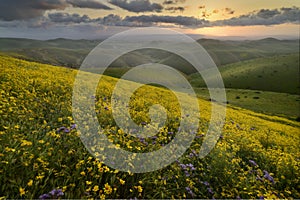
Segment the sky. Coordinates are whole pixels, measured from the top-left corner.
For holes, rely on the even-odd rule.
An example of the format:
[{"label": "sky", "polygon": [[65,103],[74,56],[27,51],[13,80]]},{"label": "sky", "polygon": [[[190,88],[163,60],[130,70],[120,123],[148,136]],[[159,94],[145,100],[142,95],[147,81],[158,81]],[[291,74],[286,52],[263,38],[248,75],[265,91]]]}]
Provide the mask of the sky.
[{"label": "sky", "polygon": [[168,28],[188,34],[192,34],[207,38],[248,39],[253,39],[269,37],[273,37],[281,39],[290,39],[299,38],[300,8],[300,0],[0,0],[0,37],[7,37],[41,39],[68,38],[73,39],[94,39],[103,38],[119,32],[133,28],[148,27],[155,27]]}]

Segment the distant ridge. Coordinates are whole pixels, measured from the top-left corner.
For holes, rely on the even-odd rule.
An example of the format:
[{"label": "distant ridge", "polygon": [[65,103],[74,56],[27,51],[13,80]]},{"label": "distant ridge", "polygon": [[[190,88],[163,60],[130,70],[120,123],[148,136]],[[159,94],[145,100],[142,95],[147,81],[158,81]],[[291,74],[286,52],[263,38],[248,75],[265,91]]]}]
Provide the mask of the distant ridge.
[{"label": "distant ridge", "polygon": [[[37,40],[17,38],[0,38],[0,53],[31,61],[35,61],[48,64],[65,66],[67,67],[78,68],[81,64],[83,60],[90,51],[103,40],[77,40],[61,38],[46,40]],[[220,66],[228,64],[256,58],[267,57],[277,55],[295,53],[299,53],[299,40],[281,40],[273,38],[266,38],[258,40],[242,40],[244,41],[220,40],[203,38],[198,40],[197,40],[208,52],[218,66]],[[112,65],[115,67],[133,67],[138,63],[142,64],[147,61],[152,62],[158,62],[172,66],[176,68],[184,73],[189,74],[194,72],[193,67],[183,60],[174,55],[160,52],[153,51],[140,51],[135,52],[131,55],[127,55],[123,56]]]}]

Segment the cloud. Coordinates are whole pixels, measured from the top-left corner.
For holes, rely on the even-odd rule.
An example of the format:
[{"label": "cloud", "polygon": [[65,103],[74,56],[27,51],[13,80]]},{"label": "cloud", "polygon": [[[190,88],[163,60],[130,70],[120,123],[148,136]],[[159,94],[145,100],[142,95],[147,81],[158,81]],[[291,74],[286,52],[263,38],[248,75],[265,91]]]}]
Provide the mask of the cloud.
[{"label": "cloud", "polygon": [[261,9],[263,10],[260,10],[257,14],[257,16],[262,18],[267,19],[275,16],[276,15],[280,14],[281,13],[277,10]]},{"label": "cloud", "polygon": [[172,25],[178,25],[186,27],[197,27],[204,26],[208,21],[198,19],[193,17],[179,16],[165,16],[151,15],[131,16],[127,16],[123,18],[117,15],[111,14],[106,16],[102,18],[98,18],[92,19],[85,15],[74,14],[64,13],[48,13],[48,17],[51,23],[75,24],[86,23],[90,23],[99,24],[107,26],[121,26],[136,27],[155,26],[160,23]]},{"label": "cloud", "polygon": [[91,20],[87,15],[83,15],[81,16],[78,14],[60,13],[49,13],[48,16],[51,22],[58,23],[67,23],[65,24],[74,23],[87,23],[91,22]]},{"label": "cloud", "polygon": [[300,9],[296,7],[291,7],[293,8],[283,8],[270,10],[266,9],[261,9],[261,10],[237,17],[235,17],[228,19],[224,20],[220,20],[213,22],[209,23],[213,26],[242,26],[263,25],[275,25],[287,23],[292,23],[299,24],[300,20],[299,18],[300,14]]},{"label": "cloud", "polygon": [[230,8],[226,7],[224,10],[226,14],[234,14],[236,12]]},{"label": "cloud", "polygon": [[198,19],[193,17],[181,16],[162,16],[154,15],[146,16],[148,15],[144,15],[140,16],[130,16],[132,17],[127,16],[124,20],[124,21],[129,22],[133,22],[143,24],[143,23],[148,24],[164,23],[177,25],[181,25],[187,27],[197,27],[204,26],[207,22],[208,21]]},{"label": "cloud", "polygon": [[[58,12],[55,13],[51,12],[46,16],[42,16],[26,20],[0,21],[0,27],[13,27],[36,28],[40,27],[45,28],[59,26],[63,26],[70,27],[79,25],[83,28],[83,25],[113,27],[143,27],[152,26],[173,27],[182,26],[180,27],[196,28],[218,26],[241,26],[264,25],[273,25],[289,23],[300,24],[300,9],[296,7],[290,7],[292,8],[268,9],[263,9],[239,16],[224,20],[210,21],[193,17],[185,16],[155,15],[149,15],[129,16],[123,17],[113,14],[98,18],[91,18],[86,15],[74,14]],[[47,4],[43,4],[43,9],[48,8]]]},{"label": "cloud", "polygon": [[51,23],[48,24],[52,24],[54,23],[61,24],[95,24],[109,26],[124,26],[128,25],[129,26],[133,26],[133,24],[132,23],[128,23],[124,21],[123,20],[120,16],[112,14],[110,14],[102,18],[98,18],[92,19],[86,15],[80,15],[76,13],[75,14],[63,13],[49,13],[48,15],[48,19],[49,19]]},{"label": "cloud", "polygon": [[19,20],[26,20],[43,16],[47,10],[63,10],[67,7],[73,6],[74,7],[86,8],[101,9],[109,10],[110,8],[103,4],[99,2],[92,0],[0,0],[0,20],[8,21]]},{"label": "cloud", "polygon": [[111,10],[113,9],[97,1],[91,0],[67,0],[68,3],[74,7],[83,8],[100,9],[107,10]]},{"label": "cloud", "polygon": [[163,5],[172,5],[180,3],[184,3],[187,1],[185,0],[165,0],[163,3]]},{"label": "cloud", "polygon": [[139,13],[140,12],[160,12],[163,10],[163,6],[160,4],[156,3],[152,3],[148,0],[130,0],[132,1],[124,0],[111,0],[108,2],[116,6],[131,12]]},{"label": "cloud", "polygon": [[59,9],[64,9],[67,7],[67,3],[65,1],[61,0],[37,0],[33,1],[29,0],[11,0],[7,1],[1,0],[0,3],[0,19],[3,20],[7,21],[18,20],[26,20],[28,19],[42,16],[45,12],[46,10]]},{"label": "cloud", "polygon": [[164,9],[167,11],[169,11],[173,13],[178,11],[182,12],[185,11],[185,8],[181,6],[177,6],[179,7],[169,7]]}]

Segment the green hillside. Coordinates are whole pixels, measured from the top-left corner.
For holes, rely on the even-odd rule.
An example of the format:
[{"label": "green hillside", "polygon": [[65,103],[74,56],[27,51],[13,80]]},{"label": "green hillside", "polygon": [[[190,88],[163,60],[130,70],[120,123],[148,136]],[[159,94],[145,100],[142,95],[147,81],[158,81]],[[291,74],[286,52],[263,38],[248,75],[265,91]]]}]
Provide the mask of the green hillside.
[{"label": "green hillside", "polygon": [[[253,90],[239,89],[234,89],[226,88],[226,94],[228,105],[242,108],[254,111],[255,112],[267,114],[269,115],[280,116],[293,120],[300,120],[300,96],[298,95],[283,93],[264,91]],[[209,93],[207,88],[194,88],[200,98],[208,100],[210,99]]]},{"label": "green hillside", "polygon": [[[300,94],[299,63],[299,54],[292,54],[290,55],[286,55],[276,56],[264,58],[255,59],[227,65],[219,68],[226,88],[247,89],[278,92],[288,93],[295,94]],[[205,87],[205,83],[199,74],[194,74],[190,76],[190,80],[191,84],[195,87]]]},{"label": "green hillside", "polygon": [[[289,119],[262,114],[235,107],[228,107],[222,134],[213,150],[205,158],[199,159],[198,154],[207,132],[211,115],[210,111],[212,103],[202,99],[197,99],[200,107],[199,130],[187,133],[196,135],[194,141],[185,153],[172,164],[155,172],[135,174],[128,172],[121,172],[110,167],[101,160],[92,156],[84,146],[79,137],[82,133],[77,130],[78,126],[72,116],[72,97],[73,85],[77,72],[76,70],[20,60],[0,55],[0,199],[36,199],[45,194],[53,198],[57,198],[49,191],[59,191],[62,199],[82,199],[99,198],[116,199],[120,198],[161,199],[171,197],[175,199],[233,199],[237,198],[246,199],[253,199],[264,198],[273,199],[300,198],[299,187],[300,166],[299,155],[300,137],[299,133],[300,123]],[[164,106],[169,113],[166,125],[153,137],[143,138],[134,137],[119,128],[114,121],[112,112],[111,95],[118,79],[106,76],[101,81],[95,97],[91,96],[95,106],[98,120],[104,133],[113,146],[117,146],[127,151],[141,153],[154,151],[162,149],[177,136],[180,123],[183,119],[190,119],[188,115],[181,117],[181,112],[173,92],[165,89],[151,86],[144,86],[138,89],[132,96],[129,108],[131,116],[135,122],[149,123],[149,106],[158,103]],[[89,116],[89,113],[82,113],[82,117]],[[125,161],[131,164],[131,158]],[[102,147],[92,146],[97,149]]]}]

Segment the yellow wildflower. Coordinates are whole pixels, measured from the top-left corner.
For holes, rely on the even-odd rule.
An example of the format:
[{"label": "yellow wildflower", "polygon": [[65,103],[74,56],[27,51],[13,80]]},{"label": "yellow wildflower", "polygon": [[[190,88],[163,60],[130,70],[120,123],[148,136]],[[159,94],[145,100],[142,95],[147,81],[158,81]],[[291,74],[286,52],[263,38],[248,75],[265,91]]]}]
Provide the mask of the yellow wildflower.
[{"label": "yellow wildflower", "polygon": [[29,180],[29,182],[27,184],[29,187],[33,185],[33,180]]},{"label": "yellow wildflower", "polygon": [[83,171],[79,173],[83,176],[84,176],[87,174]]},{"label": "yellow wildflower", "polygon": [[100,197],[101,200],[104,200],[105,198],[105,194],[101,194]]},{"label": "yellow wildflower", "polygon": [[20,196],[26,195],[25,194],[25,189],[21,187],[19,189]]},{"label": "yellow wildflower", "polygon": [[121,185],[124,185],[125,183],[125,181],[121,179],[119,180]]},{"label": "yellow wildflower", "polygon": [[112,193],[112,189],[110,185],[107,183],[106,183],[104,188],[104,192],[107,194],[111,194]]},{"label": "yellow wildflower", "polygon": [[96,192],[100,189],[99,188],[98,186],[94,186],[93,191]]},{"label": "yellow wildflower", "polygon": [[91,185],[93,183],[90,181],[86,181],[86,185]]}]

